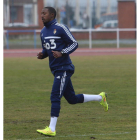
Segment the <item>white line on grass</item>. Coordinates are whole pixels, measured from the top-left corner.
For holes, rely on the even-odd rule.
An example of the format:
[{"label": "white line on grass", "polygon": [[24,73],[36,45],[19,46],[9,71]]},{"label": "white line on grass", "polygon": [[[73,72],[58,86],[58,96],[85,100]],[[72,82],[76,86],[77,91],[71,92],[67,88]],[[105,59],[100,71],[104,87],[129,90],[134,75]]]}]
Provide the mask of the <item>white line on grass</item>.
[{"label": "white line on grass", "polygon": [[[60,138],[73,137],[83,137],[94,136],[103,135],[103,136],[107,135],[105,136],[110,135],[121,135],[128,134],[137,133],[135,132],[122,132],[118,133],[113,133],[99,134],[91,134],[85,135],[87,134],[81,135],[71,135],[61,136],[57,136],[55,137]],[[19,140],[43,140],[49,138],[53,138],[51,137],[47,137],[47,136],[43,138],[29,139],[16,139]]]}]

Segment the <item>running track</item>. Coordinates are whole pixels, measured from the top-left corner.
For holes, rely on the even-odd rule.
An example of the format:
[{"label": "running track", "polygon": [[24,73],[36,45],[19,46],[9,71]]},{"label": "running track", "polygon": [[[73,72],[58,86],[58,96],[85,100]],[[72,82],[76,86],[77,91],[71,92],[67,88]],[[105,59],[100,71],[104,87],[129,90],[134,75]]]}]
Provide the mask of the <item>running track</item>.
[{"label": "running track", "polygon": [[[116,55],[131,54],[136,54],[136,48],[118,48],[120,49],[114,48],[95,48],[91,49],[85,48],[78,48],[76,51],[71,54],[71,56],[84,56],[99,55]],[[10,50],[5,50],[3,51],[4,55],[4,57],[36,57],[37,53],[43,51],[40,49],[8,49]]]}]

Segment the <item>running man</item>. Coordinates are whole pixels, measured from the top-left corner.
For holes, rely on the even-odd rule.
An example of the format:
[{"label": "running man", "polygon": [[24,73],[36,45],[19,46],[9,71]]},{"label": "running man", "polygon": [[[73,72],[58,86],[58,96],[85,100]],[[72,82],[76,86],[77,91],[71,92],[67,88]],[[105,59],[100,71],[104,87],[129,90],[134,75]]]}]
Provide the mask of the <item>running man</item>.
[{"label": "running man", "polygon": [[37,132],[49,136],[55,136],[56,134],[56,128],[57,120],[59,116],[60,108],[60,102],[63,95],[68,102],[68,103],[72,104],[83,103],[91,101],[99,101],[102,106],[103,106],[105,111],[108,111],[108,105],[106,99],[106,93],[102,92],[98,95],[93,95],[81,94],[75,95],[75,94],[71,80],[71,77],[74,73],[74,65],[73,65],[69,55],[70,54],[75,51],[78,47],[78,43],[77,42],[69,30],[67,26],[57,23],[56,18],[55,20],[56,14],[56,10],[52,7],[46,7],[42,9],[41,16],[44,26],[40,34],[42,45],[42,52],[37,53],[37,58],[40,59],[45,59],[43,58],[49,57],[49,63],[50,69],[51,71],[54,76],[54,80],[50,100],[51,98],[51,113],[50,124],[44,129],[38,129]]}]

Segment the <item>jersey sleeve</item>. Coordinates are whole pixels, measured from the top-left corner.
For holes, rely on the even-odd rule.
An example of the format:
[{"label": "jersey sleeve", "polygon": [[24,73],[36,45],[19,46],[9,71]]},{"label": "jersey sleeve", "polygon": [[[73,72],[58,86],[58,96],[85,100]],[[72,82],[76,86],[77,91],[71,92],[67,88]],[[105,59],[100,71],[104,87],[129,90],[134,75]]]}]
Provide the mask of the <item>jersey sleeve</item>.
[{"label": "jersey sleeve", "polygon": [[41,43],[42,45],[42,51],[43,55],[42,59],[43,59],[47,57],[48,57],[48,55],[47,51],[44,46],[44,43],[40,32]]},{"label": "jersey sleeve", "polygon": [[75,51],[78,47],[78,43],[77,42],[73,36],[70,31],[66,26],[62,25],[61,24],[62,30],[62,38],[67,45],[65,49],[64,47],[61,52],[64,54],[70,54]]}]

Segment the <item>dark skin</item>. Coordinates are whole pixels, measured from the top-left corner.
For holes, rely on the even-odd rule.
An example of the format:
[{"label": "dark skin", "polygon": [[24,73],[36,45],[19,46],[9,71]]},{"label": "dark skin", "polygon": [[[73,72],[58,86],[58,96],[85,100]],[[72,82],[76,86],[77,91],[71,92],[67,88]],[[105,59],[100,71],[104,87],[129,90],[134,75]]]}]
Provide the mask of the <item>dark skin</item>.
[{"label": "dark skin", "polygon": [[[54,18],[54,13],[50,13],[48,9],[44,8],[43,7],[41,14],[42,22],[45,23],[52,21]],[[62,57],[62,53],[57,51],[52,51],[54,57],[57,58]],[[38,60],[39,59],[42,59],[43,55],[42,51],[41,53],[40,51],[37,55]]]}]

